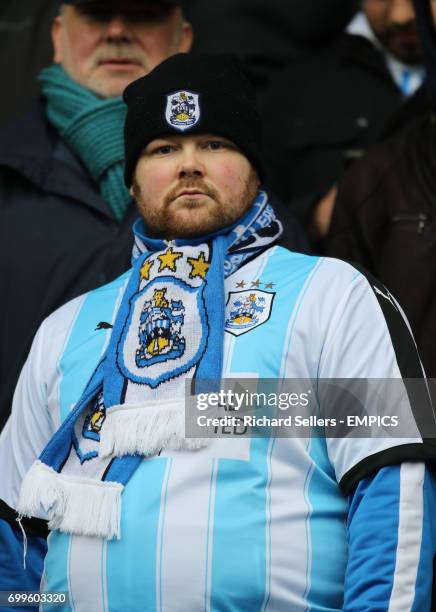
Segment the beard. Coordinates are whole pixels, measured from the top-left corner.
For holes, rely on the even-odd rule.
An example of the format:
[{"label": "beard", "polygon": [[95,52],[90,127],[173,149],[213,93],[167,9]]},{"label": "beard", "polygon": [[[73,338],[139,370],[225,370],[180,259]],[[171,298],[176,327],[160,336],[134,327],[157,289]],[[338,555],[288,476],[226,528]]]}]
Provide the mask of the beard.
[{"label": "beard", "polygon": [[[249,210],[257,194],[259,182],[256,172],[251,168],[248,178],[241,183],[240,190],[229,199],[225,199],[216,189],[201,178],[191,177],[181,181],[163,197],[162,205],[158,206],[147,198],[147,193],[138,184],[135,177],[133,183],[133,194],[142,218],[152,237],[169,239],[184,238],[192,238],[212,233],[229,226],[234,223]],[[191,199],[188,194],[179,199],[178,194],[185,189],[197,189],[205,195]]]},{"label": "beard", "polygon": [[421,64],[423,60],[421,44],[418,35],[416,22],[412,22],[401,26],[393,26],[387,29],[384,33],[379,36],[380,40],[385,47],[396,58],[406,64],[413,65]]}]

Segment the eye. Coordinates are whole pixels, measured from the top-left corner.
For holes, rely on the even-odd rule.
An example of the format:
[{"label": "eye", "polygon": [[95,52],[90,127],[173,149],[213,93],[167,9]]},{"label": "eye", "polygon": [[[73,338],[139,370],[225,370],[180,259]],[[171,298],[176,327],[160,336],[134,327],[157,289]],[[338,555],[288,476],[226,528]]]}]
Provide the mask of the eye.
[{"label": "eye", "polygon": [[91,22],[103,24],[109,22],[115,15],[119,15],[124,19],[134,25],[139,23],[142,25],[154,25],[165,21],[172,9],[172,7],[161,5],[145,7],[140,6],[124,7],[120,6],[116,12],[110,8],[100,6],[98,0],[95,2],[89,2],[84,7],[78,6],[77,10],[79,14],[86,18]]},{"label": "eye", "polygon": [[211,140],[206,143],[206,148],[213,151],[217,151],[228,147],[227,146],[223,141],[215,140]]},{"label": "eye", "polygon": [[111,18],[111,13],[103,8],[99,8],[83,7],[78,6],[76,10],[82,17],[86,22],[91,24],[93,23],[97,24],[101,24],[109,22]]},{"label": "eye", "polygon": [[169,144],[165,144],[167,145],[162,145],[157,147],[153,149],[151,153],[154,155],[167,155],[171,153],[174,149],[174,146]]},{"label": "eye", "polygon": [[161,5],[155,5],[157,6],[142,7],[131,12],[135,14],[130,15],[130,20],[135,23],[140,22],[147,24],[151,24],[164,22],[167,18],[173,7]]}]

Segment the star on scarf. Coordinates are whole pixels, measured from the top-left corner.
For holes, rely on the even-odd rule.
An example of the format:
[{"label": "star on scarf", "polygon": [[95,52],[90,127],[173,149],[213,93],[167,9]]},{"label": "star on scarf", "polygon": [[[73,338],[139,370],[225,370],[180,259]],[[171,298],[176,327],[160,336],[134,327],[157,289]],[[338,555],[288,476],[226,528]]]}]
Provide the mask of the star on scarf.
[{"label": "star on scarf", "polygon": [[161,261],[158,272],[161,272],[167,268],[175,273],[176,269],[176,261],[184,255],[180,252],[174,252],[171,246],[163,255],[158,256],[158,259]]},{"label": "star on scarf", "polygon": [[149,279],[150,272],[152,268],[154,265],[154,261],[155,260],[151,261],[149,259],[144,262],[144,263],[140,271],[142,279],[148,281]]},{"label": "star on scarf", "polygon": [[266,284],[265,287],[267,289],[273,289],[273,288],[275,284],[276,283],[269,282],[271,283]]},{"label": "star on scarf", "polygon": [[204,253],[201,252],[198,259],[188,258],[188,263],[191,265],[192,269],[190,276],[192,278],[199,276],[204,279],[208,270],[210,266],[210,263],[207,263],[204,257]]},{"label": "star on scarf", "polygon": [[240,288],[242,289],[244,288],[246,284],[245,281],[242,281],[236,284],[236,288]]},{"label": "star on scarf", "polygon": [[260,280],[255,280],[257,281],[252,281],[251,283],[252,287],[254,287],[258,289],[259,288],[261,284]]}]

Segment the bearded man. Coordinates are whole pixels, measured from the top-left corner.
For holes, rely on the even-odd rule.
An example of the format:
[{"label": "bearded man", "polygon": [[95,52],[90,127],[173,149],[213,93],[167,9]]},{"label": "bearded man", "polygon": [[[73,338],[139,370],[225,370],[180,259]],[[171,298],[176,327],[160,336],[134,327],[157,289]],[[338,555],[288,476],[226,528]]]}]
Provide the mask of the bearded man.
[{"label": "bearded man", "polygon": [[265,193],[259,189],[263,168],[259,144],[259,120],[250,86],[232,60],[222,57],[175,55],[126,89],[126,180],[142,217],[135,225],[134,267],[115,281],[66,304],[42,323],[17,387],[12,415],[0,438],[2,531],[12,566],[21,560],[20,539],[12,526],[15,517],[27,535],[29,572],[36,566],[36,537],[31,534],[46,518],[51,531],[44,567],[43,592],[65,592],[77,609],[121,611],[185,610],[429,610],[432,558],[435,550],[433,477],[425,463],[434,461],[435,445],[421,428],[431,410],[426,390],[419,400],[407,394],[381,406],[383,418],[403,407],[408,423],[404,436],[276,436],[270,431],[261,437],[213,435],[209,437],[188,436],[185,427],[185,387],[202,389],[202,382],[228,379],[312,379],[320,410],[328,406],[319,384],[324,379],[356,379],[363,382],[365,414],[380,402],[368,379],[394,379],[402,389],[404,377],[422,379],[422,369],[411,334],[396,302],[383,286],[344,262],[300,255],[277,246],[283,229]]}]

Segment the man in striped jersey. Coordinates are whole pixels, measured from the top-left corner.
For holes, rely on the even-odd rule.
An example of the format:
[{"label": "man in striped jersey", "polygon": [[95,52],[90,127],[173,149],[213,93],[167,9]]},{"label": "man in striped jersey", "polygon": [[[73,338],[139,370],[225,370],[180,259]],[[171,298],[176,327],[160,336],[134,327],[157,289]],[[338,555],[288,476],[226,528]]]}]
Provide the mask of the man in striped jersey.
[{"label": "man in striped jersey", "polygon": [[[281,225],[260,186],[262,164],[258,143],[258,119],[249,85],[230,58],[174,56],[126,90],[126,182],[134,195],[143,219],[136,226],[132,269],[114,282],[74,300],[50,316],[40,327],[16,390],[13,412],[0,440],[2,518],[1,524],[0,591],[19,587],[15,576],[22,558],[21,540],[12,526],[16,518],[27,534],[27,574],[35,586],[42,572],[42,592],[67,592],[63,610],[119,612],[209,610],[359,610],[429,611],[436,526],[431,518],[435,505],[434,477],[427,465],[434,461],[436,446],[422,426],[434,416],[427,395],[402,401],[410,425],[404,437],[246,437],[199,439],[184,437],[184,390],[186,379],[195,387],[200,380],[225,378],[294,379],[384,379],[422,378],[422,369],[411,334],[397,303],[384,287],[346,263],[289,252],[280,246]],[[367,410],[379,401],[370,385],[364,394]],[[46,555],[40,540],[45,519],[50,530]]]}]

